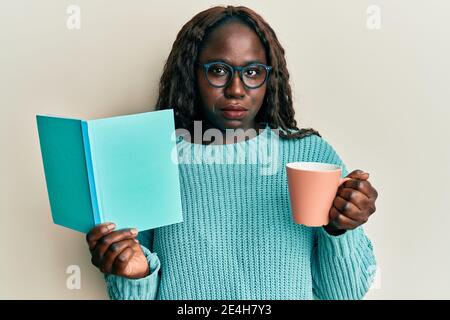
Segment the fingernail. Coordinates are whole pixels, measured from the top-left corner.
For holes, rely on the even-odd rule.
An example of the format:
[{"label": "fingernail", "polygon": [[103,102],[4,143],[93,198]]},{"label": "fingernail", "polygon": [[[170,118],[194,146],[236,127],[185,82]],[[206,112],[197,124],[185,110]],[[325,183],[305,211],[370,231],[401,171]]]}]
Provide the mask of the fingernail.
[{"label": "fingernail", "polygon": [[133,229],[135,228],[131,229],[130,228],[130,232],[132,235],[136,235],[138,233],[137,229]]},{"label": "fingernail", "polygon": [[109,231],[113,230],[116,226],[114,223],[110,223],[112,224],[109,224],[106,226]]},{"label": "fingernail", "polygon": [[137,243],[138,243],[140,242],[136,239],[133,240]]}]

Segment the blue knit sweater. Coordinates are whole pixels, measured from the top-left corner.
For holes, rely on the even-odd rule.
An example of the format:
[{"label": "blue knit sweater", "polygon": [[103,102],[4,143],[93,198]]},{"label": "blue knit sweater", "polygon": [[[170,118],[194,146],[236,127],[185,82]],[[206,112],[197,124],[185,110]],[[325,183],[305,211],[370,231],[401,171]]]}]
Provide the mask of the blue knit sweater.
[{"label": "blue knit sweater", "polygon": [[376,264],[371,243],[361,227],[337,236],[331,236],[321,227],[307,227],[295,224],[291,217],[285,166],[287,162],[304,161],[323,162],[341,165],[343,176],[347,175],[347,169],[335,151],[324,139],[314,136],[298,139],[283,139],[266,127],[262,133],[252,139],[234,144],[210,145],[191,144],[180,136],[177,143],[183,213],[183,222],[140,233],[138,237],[149,263],[151,273],[145,279],[129,279],[113,275],[104,275],[110,299],[360,299],[366,294],[373,278]]}]

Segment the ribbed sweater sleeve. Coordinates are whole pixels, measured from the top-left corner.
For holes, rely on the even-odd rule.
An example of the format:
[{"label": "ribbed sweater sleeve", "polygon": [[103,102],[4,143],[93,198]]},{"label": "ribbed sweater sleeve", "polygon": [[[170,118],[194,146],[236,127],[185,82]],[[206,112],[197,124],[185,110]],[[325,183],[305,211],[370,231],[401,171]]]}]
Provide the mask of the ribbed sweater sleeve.
[{"label": "ribbed sweater sleeve", "polygon": [[150,270],[150,273],[147,277],[139,279],[131,279],[124,277],[113,275],[104,275],[108,294],[111,300],[153,300],[156,298],[159,285],[159,280],[160,261],[156,253],[152,253],[148,248],[152,248],[152,238],[153,232],[149,231],[139,233],[138,238],[141,244],[141,247],[148,262]]},{"label": "ribbed sweater sleeve", "polygon": [[362,226],[338,236],[329,235],[323,228],[318,228],[317,233],[317,244],[314,250],[312,265],[313,285],[313,294],[318,299],[335,300],[362,299],[367,292],[373,279],[376,268],[376,263],[371,242],[365,235]]}]

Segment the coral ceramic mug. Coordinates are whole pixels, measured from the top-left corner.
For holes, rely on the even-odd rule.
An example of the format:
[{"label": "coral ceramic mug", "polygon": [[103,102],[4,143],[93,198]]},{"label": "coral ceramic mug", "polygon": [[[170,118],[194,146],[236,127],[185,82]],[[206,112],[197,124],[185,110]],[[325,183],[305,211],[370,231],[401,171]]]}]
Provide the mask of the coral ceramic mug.
[{"label": "coral ceramic mug", "polygon": [[293,162],[286,164],[291,210],[292,216],[295,223],[313,227],[327,225],[329,222],[329,212],[331,208],[339,186],[351,178],[341,178],[341,168],[334,164],[311,162]]}]

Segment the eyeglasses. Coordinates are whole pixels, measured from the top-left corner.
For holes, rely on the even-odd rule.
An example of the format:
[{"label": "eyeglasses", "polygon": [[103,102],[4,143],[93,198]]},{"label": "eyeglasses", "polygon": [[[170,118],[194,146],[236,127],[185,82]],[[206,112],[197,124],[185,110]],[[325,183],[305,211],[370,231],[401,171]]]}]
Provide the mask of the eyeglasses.
[{"label": "eyeglasses", "polygon": [[250,89],[255,89],[262,86],[267,80],[272,67],[259,63],[252,63],[246,66],[241,67],[239,66],[232,66],[224,62],[210,62],[203,65],[205,76],[210,85],[217,88],[225,87],[229,85],[233,77],[235,72],[238,72],[241,80],[246,87]]}]

